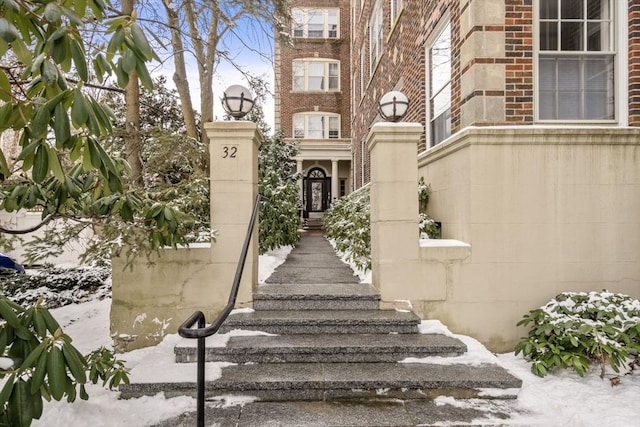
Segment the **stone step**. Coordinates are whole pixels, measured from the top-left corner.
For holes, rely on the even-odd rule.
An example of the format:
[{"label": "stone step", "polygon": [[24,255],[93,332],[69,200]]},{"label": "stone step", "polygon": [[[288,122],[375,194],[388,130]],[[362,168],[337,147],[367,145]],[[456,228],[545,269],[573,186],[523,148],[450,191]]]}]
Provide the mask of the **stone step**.
[{"label": "stone step", "polygon": [[[301,401],[279,402],[252,402],[234,405],[232,400],[221,399],[206,407],[206,421],[214,421],[221,426],[262,426],[266,427],[287,426],[323,427],[330,426],[368,427],[377,426],[411,427],[420,426],[424,427],[449,426],[461,427],[466,426],[489,426],[493,427],[522,426],[522,421],[510,417],[524,413],[515,400],[475,400],[464,406],[458,401],[453,402],[424,400],[401,401],[393,400],[370,402],[353,402],[343,401],[323,402]],[[152,427],[183,427],[196,425],[196,412],[189,412],[165,421]]]},{"label": "stone step", "polygon": [[[498,365],[487,364],[476,366],[457,364],[444,365],[436,364],[404,363],[282,363],[278,364],[251,364],[222,367],[220,379],[206,382],[206,397],[211,398],[218,396],[252,396],[265,401],[305,400],[314,401],[397,399],[409,400],[416,399],[432,399],[438,396],[450,396],[458,398],[492,398],[511,399],[516,398],[522,382]],[[134,383],[120,387],[122,398],[132,398],[164,392],[167,398],[179,395],[195,395],[197,385],[193,380],[173,383]]]},{"label": "stone step", "polygon": [[376,310],[379,306],[380,295],[368,284],[268,284],[259,286],[253,296],[254,310]]},{"label": "stone step", "polygon": [[310,310],[304,311],[265,310],[248,313],[238,313],[230,315],[220,329],[221,334],[235,329],[254,330],[277,334],[354,334],[417,333],[420,320],[413,312],[404,312],[392,310]]},{"label": "stone step", "polygon": [[[247,336],[231,337],[225,347],[206,347],[206,361],[222,361],[234,363],[307,363],[318,362],[333,363],[356,362],[396,362],[409,357],[420,358],[430,356],[448,357],[462,355],[466,350],[466,346],[460,340],[442,335],[432,334],[368,334],[356,335],[334,334],[305,334],[301,335],[257,336]],[[195,340],[189,340],[174,348],[176,362],[181,363],[195,362],[197,357]]]}]

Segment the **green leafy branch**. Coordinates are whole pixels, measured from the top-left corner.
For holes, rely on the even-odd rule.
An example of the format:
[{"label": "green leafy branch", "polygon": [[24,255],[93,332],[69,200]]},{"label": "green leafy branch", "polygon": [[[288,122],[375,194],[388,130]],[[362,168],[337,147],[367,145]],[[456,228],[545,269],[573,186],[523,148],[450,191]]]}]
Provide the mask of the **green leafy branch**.
[{"label": "green leafy branch", "polygon": [[640,302],[622,294],[615,294],[605,291],[585,293],[561,293],[543,307],[529,312],[517,325],[531,328],[527,336],[522,338],[515,347],[516,355],[521,353],[526,360],[532,362],[531,371],[542,378],[554,369],[572,368],[582,377],[589,369],[590,365],[594,363],[600,366],[600,377],[604,379],[608,365],[618,374],[631,357],[640,351]]},{"label": "green leafy branch", "polygon": [[72,339],[64,333],[49,311],[39,302],[27,308],[23,307],[0,295],[0,316],[3,320],[0,326],[0,355],[5,361],[10,360],[10,366],[3,365],[0,371],[0,379],[7,378],[0,392],[0,425],[27,427],[31,425],[33,419],[39,419],[43,410],[43,400],[61,400],[65,397],[68,402],[74,402],[78,396],[84,400],[89,399],[85,386],[88,382],[95,384],[99,381],[111,388],[115,388],[120,384],[129,382],[127,371],[122,362],[116,359],[111,351],[103,348],[97,350],[84,357],[72,344]]}]

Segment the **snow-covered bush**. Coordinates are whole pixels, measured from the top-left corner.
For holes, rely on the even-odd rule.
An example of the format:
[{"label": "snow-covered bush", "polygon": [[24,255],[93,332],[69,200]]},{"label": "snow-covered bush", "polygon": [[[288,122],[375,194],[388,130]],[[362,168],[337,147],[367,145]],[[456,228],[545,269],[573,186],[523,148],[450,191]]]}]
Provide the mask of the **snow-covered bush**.
[{"label": "snow-covered bush", "polygon": [[438,238],[440,232],[440,228],[439,224],[425,213],[420,212],[419,217],[419,229],[421,237],[426,237],[431,239]]},{"label": "snow-covered bush", "polygon": [[345,254],[346,258],[359,268],[364,269],[371,269],[370,240],[370,194],[368,186],[361,189],[333,202],[331,206],[325,213],[323,220],[323,225],[326,236],[334,241],[337,249]]},{"label": "snow-covered bush", "polygon": [[531,370],[535,374],[542,377],[552,370],[558,368],[573,368],[581,377],[589,368],[590,363],[597,363],[601,369],[601,377],[605,376],[607,364],[617,373],[632,355],[637,357],[640,346],[640,302],[626,295],[603,292],[578,293],[566,292],[558,295],[544,306],[529,312],[517,326],[531,326],[528,336],[522,338],[515,348],[516,355],[522,353],[526,361],[532,362]]},{"label": "snow-covered bush", "polygon": [[78,267],[66,268],[47,266],[37,270],[28,270],[28,274],[19,274],[6,270],[0,273],[0,293],[10,298],[18,304],[25,305],[32,304],[41,299],[44,306],[48,308],[54,308],[84,301],[97,295],[109,295],[109,279],[111,274],[110,269],[102,267],[94,267],[90,268]]},{"label": "snow-covered bush", "polygon": [[[337,249],[345,255],[347,260],[354,263],[360,269],[371,269],[370,238],[370,194],[369,187],[364,187],[354,192],[333,202],[331,206],[325,213],[323,220],[325,235],[334,241]],[[439,234],[439,226],[426,212],[429,195],[429,187],[421,176],[418,185],[418,198],[420,211],[418,221],[419,235],[425,235],[429,238],[437,238]]]},{"label": "snow-covered bush", "polygon": [[270,201],[261,205],[259,216],[259,250],[261,254],[279,247],[296,244],[299,237],[297,232],[299,224],[298,204],[299,194],[298,177],[295,172],[295,163],[292,158],[297,154],[298,148],[295,144],[287,143],[283,138],[281,133],[273,137],[266,137],[259,148],[258,161],[259,193]]}]

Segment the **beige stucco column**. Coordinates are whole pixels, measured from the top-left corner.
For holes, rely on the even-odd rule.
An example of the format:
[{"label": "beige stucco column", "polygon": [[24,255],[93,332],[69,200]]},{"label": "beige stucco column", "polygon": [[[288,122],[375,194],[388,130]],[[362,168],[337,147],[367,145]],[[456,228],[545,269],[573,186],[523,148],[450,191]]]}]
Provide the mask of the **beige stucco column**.
[{"label": "beige stucco column", "polygon": [[[304,181],[302,173],[303,173],[303,160],[298,159],[297,161],[296,159],[296,171],[298,176],[298,180],[299,200],[301,204],[302,202],[304,193],[303,184],[304,186]],[[301,222],[303,220],[302,215],[303,217],[302,213],[303,209],[300,209],[300,218]]]},{"label": "beige stucco column", "polygon": [[417,144],[423,132],[423,126],[417,123],[377,123],[372,128],[368,137],[368,148],[370,152],[371,172],[371,237],[372,283],[380,292],[383,305],[395,305],[396,301],[415,299],[421,269],[419,254],[418,206],[417,183],[418,179],[417,162]]},{"label": "beige stucco column", "polygon": [[[254,123],[245,121],[228,121],[224,122],[205,123],[205,129],[210,140],[211,218],[212,228],[217,231],[216,240],[211,246],[211,258],[213,266],[211,281],[231,288],[242,246],[244,242],[249,221],[258,190],[257,154],[262,137]],[[237,306],[247,305],[252,299],[253,288],[258,283],[258,228],[256,225],[249,249],[237,300]]]},{"label": "beige stucco column", "polygon": [[332,159],[331,185],[331,196],[332,200],[337,200],[339,197],[339,176],[338,159]]}]

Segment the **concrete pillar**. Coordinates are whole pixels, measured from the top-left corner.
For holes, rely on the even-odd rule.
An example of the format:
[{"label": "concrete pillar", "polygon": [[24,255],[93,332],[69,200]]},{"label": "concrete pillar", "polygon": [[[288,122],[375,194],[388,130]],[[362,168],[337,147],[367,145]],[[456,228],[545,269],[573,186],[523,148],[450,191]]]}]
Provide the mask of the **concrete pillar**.
[{"label": "concrete pillar", "polygon": [[[258,175],[257,166],[258,150],[262,137],[254,123],[245,121],[229,121],[225,122],[206,123],[204,127],[210,140],[211,218],[212,229],[217,230],[216,241],[211,246],[211,258],[213,266],[211,281],[220,286],[227,286],[231,289],[237,265],[255,200],[258,193]],[[248,253],[237,300],[237,306],[245,306],[252,301],[253,288],[258,284],[258,228],[256,224]]]},{"label": "concrete pillar", "polygon": [[380,292],[383,306],[395,306],[397,301],[414,299],[418,295],[420,276],[422,269],[419,257],[418,208],[417,184],[418,180],[417,157],[417,144],[423,132],[423,127],[417,123],[377,123],[372,127],[367,141],[370,154],[371,176],[370,184],[372,284]]},{"label": "concrete pillar", "polygon": [[303,194],[303,182],[304,182],[302,174],[303,172],[303,160],[297,160],[296,163],[296,171],[299,177],[298,181],[299,191],[300,200],[302,200]]},{"label": "concrete pillar", "polygon": [[[304,183],[303,174],[302,176],[303,170],[303,160],[299,159],[300,160],[296,160],[296,171],[298,175],[298,180],[299,198],[301,205],[303,201],[304,190],[303,187]],[[302,211],[303,212],[305,208],[303,205],[300,211],[300,220],[302,221],[304,220]]]},{"label": "concrete pillar", "polygon": [[338,160],[332,159],[331,185],[331,194],[332,200],[337,200],[339,197],[339,175]]}]

